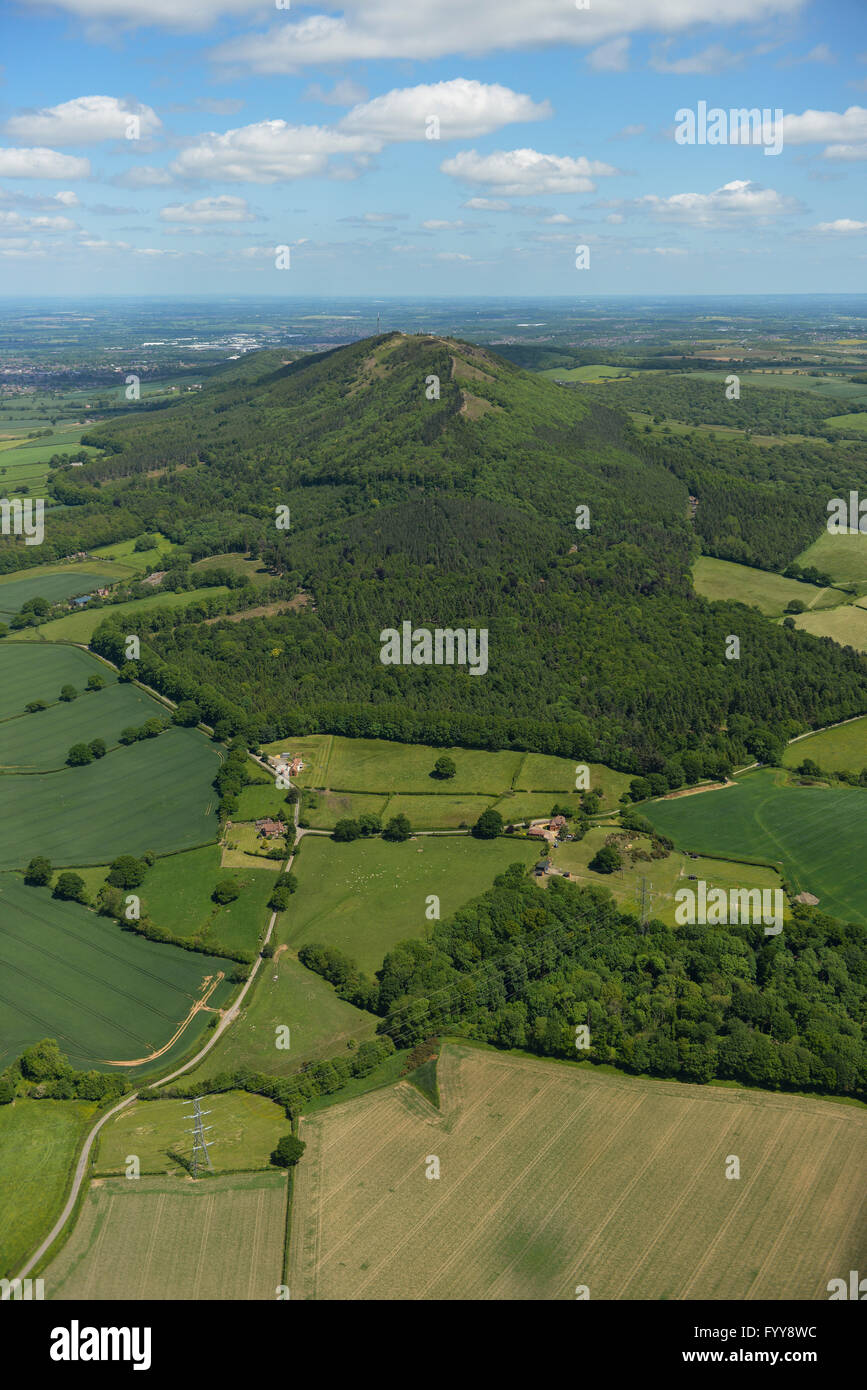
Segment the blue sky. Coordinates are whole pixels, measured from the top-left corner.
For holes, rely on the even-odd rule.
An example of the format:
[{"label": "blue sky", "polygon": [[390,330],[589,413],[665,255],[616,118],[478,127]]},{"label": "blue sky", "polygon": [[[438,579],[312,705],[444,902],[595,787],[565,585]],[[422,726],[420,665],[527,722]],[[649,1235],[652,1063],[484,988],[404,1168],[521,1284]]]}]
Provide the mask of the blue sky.
[{"label": "blue sky", "polygon": [[[0,89],[0,294],[430,295],[864,292],[867,264],[867,4],[860,0],[617,0],[525,0],[292,0],[291,8],[237,0],[7,0],[1,20],[3,79]],[[709,108],[759,108],[772,114],[752,143],[678,143],[676,112]],[[576,247],[587,247],[585,268],[576,268]]]}]

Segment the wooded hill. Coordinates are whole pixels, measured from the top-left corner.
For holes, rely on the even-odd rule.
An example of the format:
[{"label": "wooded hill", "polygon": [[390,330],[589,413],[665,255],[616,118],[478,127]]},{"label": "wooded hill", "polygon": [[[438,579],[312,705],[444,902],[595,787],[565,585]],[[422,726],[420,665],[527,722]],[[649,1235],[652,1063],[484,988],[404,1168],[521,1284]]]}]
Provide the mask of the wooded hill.
[{"label": "wooded hill", "polygon": [[[799,632],[779,629],[741,606],[710,606],[692,592],[688,570],[698,545],[688,514],[688,485],[665,454],[647,448],[624,415],[523,371],[484,349],[454,340],[393,333],[284,365],[279,352],[254,353],[216,373],[199,394],[160,408],[143,407],[92,430],[86,440],[104,451],[94,462],[59,477],[57,495],[68,507],[56,527],[133,525],[125,534],[160,530],[183,548],[182,559],[246,547],[282,573],[287,595],[302,587],[314,596],[315,610],[210,627],[167,614],[142,651],[152,681],[208,699],[220,692],[216,711],[255,741],[316,729],[439,743],[527,747],[649,771],[686,749],[696,750],[710,773],[753,751],[756,732],[780,737],[867,710],[867,664],[861,655]],[[381,665],[379,633],[407,621],[425,627],[488,628],[490,671],[480,678],[454,667]],[[121,649],[111,611],[94,645],[111,656]],[[741,637],[741,660],[724,659],[729,633]],[[290,507],[291,530],[276,529],[277,506]],[[574,526],[578,506],[590,507],[589,530]]]}]

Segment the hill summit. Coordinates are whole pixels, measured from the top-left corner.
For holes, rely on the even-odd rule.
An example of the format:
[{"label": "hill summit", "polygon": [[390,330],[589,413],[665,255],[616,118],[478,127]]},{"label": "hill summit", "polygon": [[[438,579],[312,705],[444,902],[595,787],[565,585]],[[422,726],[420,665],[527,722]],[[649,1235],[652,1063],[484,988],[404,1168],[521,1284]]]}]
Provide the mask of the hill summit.
[{"label": "hill summit", "polygon": [[[708,605],[693,594],[689,573],[695,550],[686,483],[646,449],[626,416],[518,368],[489,349],[449,337],[394,332],[289,362],[278,350],[252,354],[217,371],[195,396],[106,422],[87,437],[103,454],[65,484],[94,509],[121,508],[142,529],[164,531],[189,559],[233,549],[259,554],[290,590],[304,589],[316,604],[298,613],[235,624],[161,626],[151,643],[162,660],[179,662],[217,689],[233,689],[237,721],[264,734],[316,728],[485,747],[518,746],[606,762],[616,767],[655,770],[686,746],[711,773],[746,753],[745,736],[758,726],[781,738],[791,725],[827,722],[861,706],[865,667],[861,657],[772,626],[742,605]],[[487,671],[476,680],[460,665],[382,664],[380,634],[406,625],[487,632]],[[735,631],[741,638],[741,660],[725,660],[726,637]]]}]

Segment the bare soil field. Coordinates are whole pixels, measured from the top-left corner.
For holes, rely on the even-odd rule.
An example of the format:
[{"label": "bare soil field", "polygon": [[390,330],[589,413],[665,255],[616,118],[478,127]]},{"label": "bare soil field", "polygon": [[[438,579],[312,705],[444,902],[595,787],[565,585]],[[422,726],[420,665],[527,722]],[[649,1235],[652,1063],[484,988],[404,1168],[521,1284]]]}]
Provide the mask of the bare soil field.
[{"label": "bare soil field", "polygon": [[[592,1299],[825,1299],[828,1281],[863,1265],[867,1243],[867,1201],[860,1176],[867,1148],[867,1112],[832,1102],[723,1087],[704,1087],[603,1074],[599,1070],[497,1054],[462,1044],[446,1044],[437,1069],[442,1108],[438,1112],[407,1082],[322,1111],[300,1122],[307,1150],[296,1172],[289,1278],[293,1299],[574,1299],[585,1285]],[[726,1178],[730,1155],[740,1160],[740,1178]],[[439,1159],[439,1178],[425,1176],[433,1155]]]}]

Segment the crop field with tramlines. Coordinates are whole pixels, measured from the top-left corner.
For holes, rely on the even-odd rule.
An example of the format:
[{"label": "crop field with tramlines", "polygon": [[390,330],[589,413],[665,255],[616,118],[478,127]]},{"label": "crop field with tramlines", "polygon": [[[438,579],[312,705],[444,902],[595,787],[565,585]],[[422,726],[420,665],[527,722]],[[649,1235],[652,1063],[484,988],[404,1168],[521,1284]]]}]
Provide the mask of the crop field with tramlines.
[{"label": "crop field with tramlines", "polygon": [[92,1182],[71,1239],[44,1271],[46,1300],[275,1300],[282,1277],[287,1180],[285,1171],[214,1176],[195,1182],[185,1176],[98,1179]]},{"label": "crop field with tramlines", "polygon": [[17,875],[2,874],[0,886],[0,1070],[27,1047],[45,1037],[55,1037],[75,1067],[114,1070],[108,1063],[137,1061],[162,1050],[163,1067],[200,1037],[212,1015],[202,1009],[193,1014],[182,1035],[171,1041],[213,984],[206,1003],[213,1009],[222,1005],[228,994],[226,961],[144,939],[78,904],[55,899],[47,888],[27,887]]},{"label": "crop field with tramlines", "polygon": [[867,789],[785,786],[785,774],[763,769],[739,778],[737,785],[680,798],[645,803],[641,810],[659,831],[672,838],[679,849],[780,862],[796,892],[807,891],[818,897],[820,909],[844,920],[867,924],[867,886],[860,866],[867,824]]},{"label": "crop field with tramlines", "polygon": [[[216,793],[212,784],[222,757],[214,745],[196,729],[172,727],[158,737],[120,746],[117,740],[125,726],[139,727],[152,717],[168,718],[166,708],[136,686],[119,684],[110,667],[76,647],[11,644],[2,646],[3,678],[0,702],[0,817],[5,829],[0,845],[0,870],[24,867],[34,855],[45,855],[56,865],[74,866],[107,863],[120,853],[171,852],[217,839]],[[108,746],[107,755],[84,766],[64,766],[71,745],[99,738]],[[86,691],[86,683],[94,675],[106,682],[104,690]],[[33,713],[24,712],[26,704],[43,700],[49,708]],[[72,686],[76,698],[60,701],[62,687]]]},{"label": "crop field with tramlines", "polygon": [[[860,1174],[867,1144],[867,1116],[862,1109],[817,1100],[628,1078],[574,1065],[516,1058],[458,1044],[445,1045],[438,1068],[440,1112],[405,1082],[315,1114],[300,1124],[307,1150],[295,1183],[289,1280],[293,1299],[573,1300],[586,1288],[591,1299],[823,1299],[828,1281],[864,1264],[867,1211]],[[739,1160],[739,1178],[725,1176],[732,1155]],[[439,1177],[426,1177],[434,1156],[439,1162]]]}]

